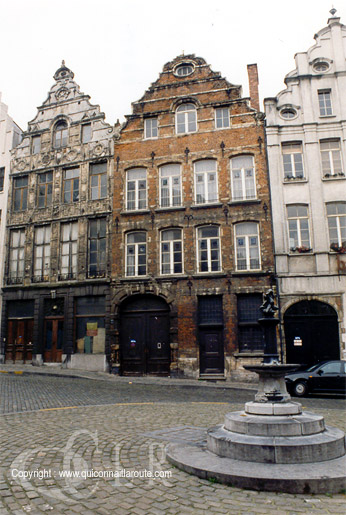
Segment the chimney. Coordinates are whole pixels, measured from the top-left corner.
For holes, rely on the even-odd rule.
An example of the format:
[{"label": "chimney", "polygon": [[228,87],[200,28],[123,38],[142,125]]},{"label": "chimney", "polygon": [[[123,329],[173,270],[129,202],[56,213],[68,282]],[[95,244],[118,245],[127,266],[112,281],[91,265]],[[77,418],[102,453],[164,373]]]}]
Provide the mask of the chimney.
[{"label": "chimney", "polygon": [[250,103],[251,107],[257,110],[258,111],[260,111],[259,100],[259,91],[258,87],[259,83],[258,76],[257,64],[249,64],[247,66],[249,85]]}]

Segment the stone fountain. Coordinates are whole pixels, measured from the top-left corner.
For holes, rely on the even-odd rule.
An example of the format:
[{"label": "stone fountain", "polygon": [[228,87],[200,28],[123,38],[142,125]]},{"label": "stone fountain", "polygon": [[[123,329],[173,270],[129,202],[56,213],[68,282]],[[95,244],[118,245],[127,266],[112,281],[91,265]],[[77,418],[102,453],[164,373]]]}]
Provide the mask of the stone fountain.
[{"label": "stone fountain", "polygon": [[244,367],[259,375],[259,388],[254,401],[246,403],[243,411],[227,413],[223,424],[212,427],[207,431],[206,440],[184,444],[172,444],[168,446],[166,453],[169,462],[181,469],[204,479],[212,479],[233,486],[258,490],[277,491],[292,493],[338,493],[346,488],[346,460],[345,435],[341,430],[325,425],[323,416],[303,411],[300,403],[292,401],[285,384],[285,375],[299,366],[279,364],[276,339],[276,327],[279,321],[274,315],[277,309],[274,305],[273,291],[269,290],[264,296],[264,301],[260,309],[264,315],[258,320],[264,331],[265,347],[263,364]]}]

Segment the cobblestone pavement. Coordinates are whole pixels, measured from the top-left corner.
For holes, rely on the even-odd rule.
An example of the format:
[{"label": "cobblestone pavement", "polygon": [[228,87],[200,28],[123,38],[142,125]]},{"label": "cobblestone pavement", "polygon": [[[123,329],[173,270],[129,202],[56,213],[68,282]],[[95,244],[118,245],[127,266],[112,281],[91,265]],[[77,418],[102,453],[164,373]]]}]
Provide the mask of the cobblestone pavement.
[{"label": "cobblestone pavement", "polygon": [[[137,384],[129,379],[117,382],[61,377],[16,376],[4,374],[0,376],[0,382],[8,385],[1,392],[1,398],[7,394],[7,414],[3,414],[0,421],[1,453],[0,484],[0,514],[50,513],[55,514],[204,514],[248,514],[257,513],[296,514],[301,513],[332,514],[345,513],[345,495],[295,495],[241,490],[191,476],[169,465],[164,458],[164,447],[168,442],[190,439],[192,427],[203,429],[222,422],[226,411],[243,409],[243,398],[253,397],[253,392],[230,389],[225,392],[230,398],[223,399],[224,388],[200,386],[196,388],[166,387],[171,383],[157,384]],[[324,416],[327,423],[345,430],[346,424],[343,399],[324,399],[311,398],[303,400],[303,406]],[[152,479],[148,477],[103,477],[111,471],[126,474],[170,473],[171,477]],[[83,477],[64,478],[59,475],[71,471]],[[49,405],[44,403],[44,397],[53,398]],[[33,476],[24,478],[22,471]]]}]

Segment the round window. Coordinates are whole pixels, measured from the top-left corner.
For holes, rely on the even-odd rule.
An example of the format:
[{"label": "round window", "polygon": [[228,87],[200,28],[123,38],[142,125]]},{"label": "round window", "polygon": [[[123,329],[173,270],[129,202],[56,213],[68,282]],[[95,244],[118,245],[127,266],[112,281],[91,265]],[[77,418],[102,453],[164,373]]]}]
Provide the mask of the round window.
[{"label": "round window", "polygon": [[324,72],[328,71],[329,67],[329,65],[328,63],[324,61],[320,61],[320,62],[315,63],[313,67],[314,71],[320,72]]},{"label": "round window", "polygon": [[295,109],[291,108],[285,108],[280,111],[280,113],[281,117],[285,119],[291,119],[296,117],[297,113]]},{"label": "round window", "polygon": [[175,75],[182,77],[187,76],[193,73],[194,69],[193,65],[191,64],[185,64],[187,63],[180,65],[175,69]]}]

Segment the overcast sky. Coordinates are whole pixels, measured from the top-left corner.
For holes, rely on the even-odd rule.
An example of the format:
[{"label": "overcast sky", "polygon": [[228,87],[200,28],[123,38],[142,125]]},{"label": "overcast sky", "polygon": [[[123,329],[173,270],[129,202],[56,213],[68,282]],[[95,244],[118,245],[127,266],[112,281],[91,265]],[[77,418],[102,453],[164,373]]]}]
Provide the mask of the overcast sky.
[{"label": "overcast sky", "polygon": [[[53,77],[63,58],[75,74],[75,79],[83,92],[91,96],[91,102],[99,105],[111,125],[131,112],[131,102],[138,100],[151,83],[157,79],[165,63],[179,55],[192,53],[205,59],[214,71],[218,71],[232,83],[243,85],[243,96],[248,96],[247,64],[258,63],[261,101],[266,97],[274,96],[284,88],[284,76],[295,68],[294,53],[305,51],[314,44],[313,34],[326,26],[333,0],[261,0],[175,0],[169,3],[162,0],[35,0],[0,0],[0,47],[1,51],[0,84],[2,99],[9,107],[9,114],[24,131],[36,114],[36,108],[42,104],[54,82]],[[346,0],[335,0],[334,5],[342,23],[346,24]]]}]

